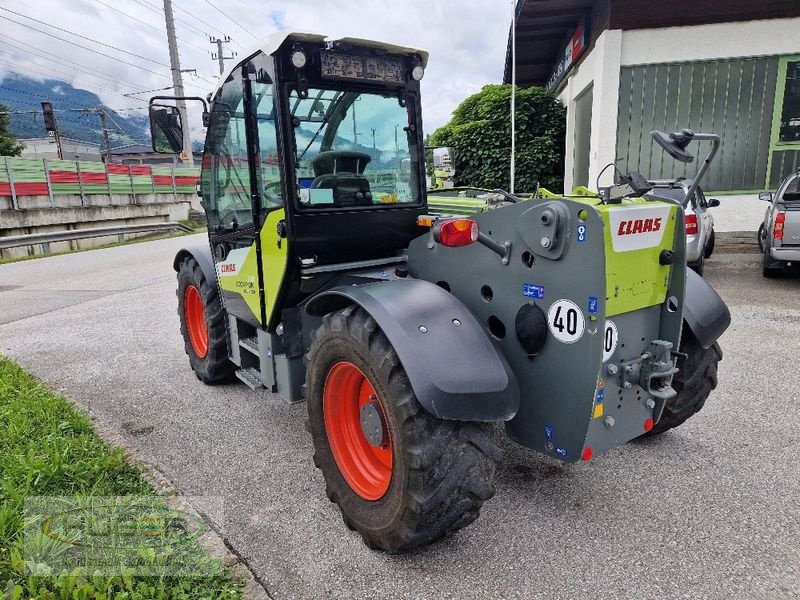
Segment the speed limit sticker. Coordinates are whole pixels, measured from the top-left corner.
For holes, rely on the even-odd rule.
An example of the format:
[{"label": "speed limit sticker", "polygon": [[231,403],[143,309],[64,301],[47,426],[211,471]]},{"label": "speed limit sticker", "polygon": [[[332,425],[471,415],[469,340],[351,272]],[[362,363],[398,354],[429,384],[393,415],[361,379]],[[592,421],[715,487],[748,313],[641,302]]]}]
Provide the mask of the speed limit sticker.
[{"label": "speed limit sticker", "polygon": [[571,301],[566,299],[560,299],[553,303],[548,310],[548,326],[553,336],[562,343],[571,344],[577,342],[583,335],[585,328],[585,321],[584,316],[578,305]]},{"label": "speed limit sticker", "polygon": [[607,320],[605,326],[603,341],[603,363],[607,362],[613,355],[616,350],[618,341],[618,330],[616,325],[612,320]]}]

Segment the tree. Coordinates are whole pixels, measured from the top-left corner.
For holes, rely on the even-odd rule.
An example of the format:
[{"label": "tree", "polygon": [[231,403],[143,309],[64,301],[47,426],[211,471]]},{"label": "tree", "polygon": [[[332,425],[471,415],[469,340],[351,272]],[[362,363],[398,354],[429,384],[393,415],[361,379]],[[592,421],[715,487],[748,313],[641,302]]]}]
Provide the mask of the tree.
[{"label": "tree", "polygon": [[9,109],[4,105],[0,104],[0,156],[19,156],[24,148],[24,145],[18,142],[16,138],[8,129],[10,121],[9,115],[5,114]]},{"label": "tree", "polygon": [[[511,138],[510,107],[511,85],[487,85],[479,92],[465,99],[456,109],[450,122],[436,130],[430,138],[431,145],[452,147],[451,159],[455,168],[455,185],[509,190]],[[516,99],[516,147],[515,192],[533,192],[538,184],[554,191],[563,189],[563,178],[566,126],[566,110],[556,98],[541,87],[517,88]]]}]

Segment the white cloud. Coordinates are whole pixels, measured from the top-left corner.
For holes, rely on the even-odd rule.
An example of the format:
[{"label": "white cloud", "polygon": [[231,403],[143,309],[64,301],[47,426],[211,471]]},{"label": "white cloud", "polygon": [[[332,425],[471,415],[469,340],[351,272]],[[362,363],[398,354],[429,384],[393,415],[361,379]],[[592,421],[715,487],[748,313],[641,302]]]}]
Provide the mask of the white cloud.
[{"label": "white cloud", "polygon": [[[428,49],[432,55],[422,84],[425,131],[430,132],[447,121],[458,103],[483,85],[501,81],[511,9],[510,3],[496,0],[445,1],[407,0],[401,3],[388,0],[274,0],[268,3],[256,0],[173,0],[182,69],[197,69],[199,77],[185,75],[186,93],[205,96],[213,87],[217,77],[217,62],[212,60],[207,35],[229,35],[234,41],[227,50],[241,53],[256,40],[225,16],[229,16],[258,37],[265,37],[281,28],[315,31],[333,36],[349,35]],[[157,64],[76,38],[0,9],[0,79],[11,71],[39,79],[62,79],[98,94],[103,102],[112,108],[145,106],[123,94],[171,86],[169,59],[163,21],[162,0],[76,0],[67,3],[62,0],[4,0],[3,7],[81,35],[90,37],[162,64]],[[6,17],[73,42],[68,44],[5,19]],[[80,48],[76,44],[94,48],[111,58]],[[50,54],[35,58],[29,49]],[[136,96],[147,100],[150,92]]]}]

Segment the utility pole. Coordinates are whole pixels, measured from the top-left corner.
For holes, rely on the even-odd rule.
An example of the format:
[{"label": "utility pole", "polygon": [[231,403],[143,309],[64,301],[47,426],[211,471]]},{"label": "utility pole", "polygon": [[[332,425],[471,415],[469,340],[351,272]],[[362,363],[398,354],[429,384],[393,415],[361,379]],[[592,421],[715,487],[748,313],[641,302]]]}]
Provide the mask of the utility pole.
[{"label": "utility pole", "polygon": [[111,152],[109,136],[109,132],[106,121],[107,119],[107,115],[103,109],[98,109],[97,112],[100,118],[101,122],[101,127],[104,140],[105,144],[105,161],[107,164],[111,162]]},{"label": "utility pole", "polygon": [[209,43],[217,45],[217,52],[212,52],[212,59],[218,61],[220,75],[222,75],[225,69],[224,62],[226,60],[231,60],[238,55],[233,51],[230,56],[224,56],[223,44],[230,43],[232,39],[225,34],[224,38],[209,37]]},{"label": "utility pole", "polygon": [[47,131],[53,134],[57,148],[58,159],[62,160],[63,156],[60,133],[59,134],[58,125],[54,113],[52,103],[48,102],[41,102],[45,127]]},{"label": "utility pole", "polygon": [[[182,75],[179,58],[171,0],[163,0],[172,76],[174,92],[176,96],[181,97],[185,95],[183,86]],[[193,166],[193,161],[192,146],[187,116],[186,102],[182,100],[176,100],[176,106],[179,112],[183,129],[183,151],[180,157],[185,166]]]}]

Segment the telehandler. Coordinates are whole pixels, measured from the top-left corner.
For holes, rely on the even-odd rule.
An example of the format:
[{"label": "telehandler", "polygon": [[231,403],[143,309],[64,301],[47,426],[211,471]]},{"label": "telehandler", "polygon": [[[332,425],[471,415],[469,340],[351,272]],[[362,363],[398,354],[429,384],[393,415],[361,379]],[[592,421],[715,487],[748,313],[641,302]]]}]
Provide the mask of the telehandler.
[{"label": "telehandler", "polygon": [[[351,38],[331,40],[319,34],[291,33],[269,38],[223,74],[203,113],[207,132],[199,187],[208,222],[209,243],[184,247],[174,259],[181,330],[192,370],[207,385],[237,377],[253,389],[267,388],[291,402],[306,400],[315,463],[324,476],[328,498],[338,505],[346,525],[359,533],[370,548],[396,553],[423,546],[471,523],[494,492],[495,465],[500,456],[491,434],[492,423],[503,422],[510,439],[563,462],[584,461],[637,437],[677,427],[700,408],[717,382],[718,340],[731,319],[720,297],[684,264],[684,214],[679,204],[645,198],[648,182],[638,173],[627,174],[612,188],[566,197],[526,199],[503,192],[490,209],[471,216],[430,215],[426,193],[420,86],[429,55],[422,50]],[[155,97],[149,106],[154,150],[181,152],[184,126],[174,102],[191,99]],[[695,135],[686,130],[670,136],[655,133],[656,141],[677,158],[692,159],[685,148]]]}]

